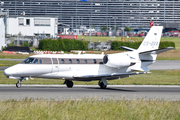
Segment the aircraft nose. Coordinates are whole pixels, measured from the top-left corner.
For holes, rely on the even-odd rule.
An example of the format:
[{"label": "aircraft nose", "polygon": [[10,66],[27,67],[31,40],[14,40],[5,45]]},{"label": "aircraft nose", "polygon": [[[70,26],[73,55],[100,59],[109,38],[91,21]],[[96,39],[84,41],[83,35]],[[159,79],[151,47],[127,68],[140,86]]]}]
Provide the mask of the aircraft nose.
[{"label": "aircraft nose", "polygon": [[4,75],[7,76],[12,76],[13,72],[11,69],[8,68],[4,70]]}]

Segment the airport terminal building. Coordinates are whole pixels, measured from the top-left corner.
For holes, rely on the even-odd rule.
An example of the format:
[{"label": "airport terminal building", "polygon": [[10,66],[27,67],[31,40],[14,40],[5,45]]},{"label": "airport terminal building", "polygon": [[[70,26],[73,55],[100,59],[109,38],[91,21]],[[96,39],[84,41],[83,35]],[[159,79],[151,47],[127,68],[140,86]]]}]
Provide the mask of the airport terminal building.
[{"label": "airport terminal building", "polygon": [[68,25],[72,29],[78,29],[83,26],[89,28],[89,26],[99,28],[104,25],[109,28],[118,26],[120,29],[124,27],[130,27],[133,29],[149,29],[149,23],[152,19],[154,21],[155,25],[159,25],[164,22],[169,22],[173,23],[179,22],[180,18],[180,1],[176,0],[164,0],[166,1],[160,0],[0,0],[0,12],[8,12],[9,17],[18,17],[22,16],[27,17],[31,16],[36,17],[54,17],[58,18],[59,27],[62,25]]}]

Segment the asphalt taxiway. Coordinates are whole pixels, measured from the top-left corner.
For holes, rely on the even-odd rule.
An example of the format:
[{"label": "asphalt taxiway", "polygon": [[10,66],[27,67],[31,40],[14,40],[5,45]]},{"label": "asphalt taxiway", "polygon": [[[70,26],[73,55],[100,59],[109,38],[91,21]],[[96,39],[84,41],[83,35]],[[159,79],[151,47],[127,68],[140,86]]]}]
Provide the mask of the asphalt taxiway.
[{"label": "asphalt taxiway", "polygon": [[179,69],[180,71],[180,61],[178,60],[157,60],[157,61],[149,66],[147,67],[151,70],[166,70]]},{"label": "asphalt taxiway", "polygon": [[164,86],[138,85],[109,85],[106,89],[102,89],[97,85],[76,85],[72,88],[68,88],[64,85],[48,85],[50,86],[44,85],[24,85],[23,84],[21,88],[16,88],[15,85],[0,85],[0,100],[15,99],[17,100],[27,98],[35,98],[33,99],[42,98],[47,100],[78,99],[87,98],[108,99],[138,99],[144,99],[148,100],[152,99],[169,100],[180,100],[180,86]]}]

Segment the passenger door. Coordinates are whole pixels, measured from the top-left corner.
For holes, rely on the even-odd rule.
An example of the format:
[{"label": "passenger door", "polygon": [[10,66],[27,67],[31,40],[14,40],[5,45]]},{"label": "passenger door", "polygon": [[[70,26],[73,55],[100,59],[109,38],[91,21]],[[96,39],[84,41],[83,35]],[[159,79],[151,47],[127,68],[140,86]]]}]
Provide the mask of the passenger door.
[{"label": "passenger door", "polygon": [[57,74],[59,70],[59,66],[58,59],[56,58],[52,58],[52,74]]}]

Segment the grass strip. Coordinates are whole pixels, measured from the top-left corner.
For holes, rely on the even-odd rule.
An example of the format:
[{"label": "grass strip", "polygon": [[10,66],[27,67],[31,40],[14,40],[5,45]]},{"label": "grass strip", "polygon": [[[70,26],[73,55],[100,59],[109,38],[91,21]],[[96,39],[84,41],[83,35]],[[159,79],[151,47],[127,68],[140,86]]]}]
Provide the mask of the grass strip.
[{"label": "grass strip", "polygon": [[33,55],[35,54],[27,54],[29,55],[25,54],[27,55],[21,54],[7,54],[0,52],[0,58],[3,59],[25,59],[30,56]]},{"label": "grass strip", "polygon": [[126,119],[131,120],[176,120],[180,119],[180,101],[173,101],[153,100],[149,100],[149,101],[141,99],[129,100],[113,100],[109,99],[103,100],[99,100],[95,98],[85,98],[81,100],[64,100],[54,101],[38,100],[26,99],[28,98],[18,101],[14,100],[10,100],[0,101],[0,115],[2,120],[37,120],[94,120],[117,120],[121,119],[126,120]]},{"label": "grass strip", "polygon": [[157,56],[157,60],[180,60],[180,50],[172,50],[162,53],[158,54]]},{"label": "grass strip", "polygon": [[[180,70],[155,70],[150,72],[153,72],[149,74],[148,74],[132,76],[128,78],[118,79],[114,80],[110,80],[107,82],[111,85],[180,85]],[[34,78],[33,80],[23,81],[22,84],[63,84],[64,82],[64,80],[58,79],[50,79]],[[3,73],[3,71],[0,71],[0,84],[14,84],[18,81],[16,79],[12,79],[6,78],[6,77]],[[84,82],[78,81],[74,81],[74,85],[97,85],[98,83],[98,81]]]},{"label": "grass strip", "polygon": [[12,61],[4,60],[0,60],[0,67],[5,66],[12,66],[21,62],[22,61]]}]

